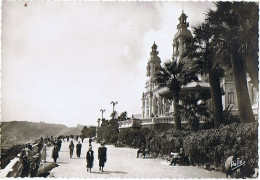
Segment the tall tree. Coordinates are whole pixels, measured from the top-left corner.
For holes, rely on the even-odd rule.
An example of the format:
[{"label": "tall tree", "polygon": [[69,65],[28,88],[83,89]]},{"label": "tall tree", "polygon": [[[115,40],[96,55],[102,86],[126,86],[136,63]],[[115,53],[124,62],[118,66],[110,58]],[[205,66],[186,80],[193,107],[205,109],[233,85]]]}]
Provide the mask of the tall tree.
[{"label": "tall tree", "polygon": [[250,28],[253,32],[258,31],[258,26],[251,24],[254,22],[253,18],[258,18],[258,7],[256,3],[252,2],[217,2],[216,4],[217,10],[210,10],[207,15],[207,19],[214,29],[215,40],[218,44],[220,48],[217,54],[219,58],[228,57],[232,66],[232,72],[234,76],[234,79],[237,95],[239,114],[241,122],[251,122],[255,120],[253,113],[249,96],[247,82],[247,78],[246,73],[250,72],[252,80],[254,79],[257,72],[254,71],[251,64],[258,64],[258,58],[256,58],[258,55],[255,46],[258,42],[253,38],[258,39],[258,35],[254,33],[248,33]]},{"label": "tall tree", "polygon": [[208,109],[207,103],[203,102],[200,98],[201,97],[195,95],[191,93],[187,93],[182,99],[182,103],[179,105],[181,113],[184,114],[182,115],[188,119],[189,119],[190,129],[193,131],[197,131],[199,128],[199,123],[200,117],[205,116],[203,117],[209,118],[211,113],[210,112]]},{"label": "tall tree", "polygon": [[127,112],[125,111],[121,113],[118,117],[118,121],[123,121],[127,119]]},{"label": "tall tree", "polygon": [[165,87],[169,89],[172,94],[173,98],[173,102],[174,106],[173,105],[174,111],[174,121],[176,130],[182,129],[181,128],[181,122],[179,109],[178,105],[180,100],[179,93],[180,92],[182,87],[187,85],[189,83],[194,81],[198,81],[198,77],[196,75],[194,70],[190,68],[191,69],[184,69],[185,62],[181,61],[178,62],[175,60],[172,61],[168,61],[163,64],[163,67],[159,67],[159,71],[156,75],[155,81],[160,88]]},{"label": "tall tree", "polygon": [[212,40],[214,37],[210,25],[207,23],[203,23],[193,27],[193,31],[194,37],[190,42],[187,42],[188,46],[188,50],[185,55],[192,61],[193,60],[198,65],[197,72],[204,76],[208,75],[210,86],[210,92],[211,96],[212,108],[214,119],[214,127],[218,128],[223,119],[223,115],[222,96],[221,91],[220,80],[223,75],[223,70],[220,66],[220,62],[218,60],[215,56],[215,46]]}]

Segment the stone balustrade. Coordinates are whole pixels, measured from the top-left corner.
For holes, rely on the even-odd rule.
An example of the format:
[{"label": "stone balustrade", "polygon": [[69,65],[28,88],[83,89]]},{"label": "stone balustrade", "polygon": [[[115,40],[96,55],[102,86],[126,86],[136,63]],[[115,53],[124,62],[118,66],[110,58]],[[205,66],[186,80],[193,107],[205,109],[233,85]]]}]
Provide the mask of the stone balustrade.
[{"label": "stone balustrade", "polygon": [[[166,124],[166,123],[170,124],[174,124],[174,117],[172,116],[163,116],[161,117],[156,117],[144,118],[140,120],[130,119],[131,120],[120,121],[119,124],[119,128],[124,128],[139,127],[143,125],[160,124]],[[205,123],[209,122],[207,117],[201,116],[199,122],[201,123]],[[184,123],[189,123],[189,119],[182,117],[181,118],[181,123],[186,124]]]},{"label": "stone balustrade", "polygon": [[[10,161],[10,162],[5,168],[1,170],[0,174],[0,178],[11,177],[19,177],[20,174],[22,169],[22,164],[19,158],[20,156],[20,154],[18,154],[17,157],[16,157]],[[35,145],[32,145],[32,154],[34,155],[38,152],[38,148],[37,144],[33,144]]]},{"label": "stone balustrade", "polygon": [[120,121],[119,124],[119,128],[125,128],[136,127],[140,127],[140,120],[136,119],[130,119],[128,120]]}]

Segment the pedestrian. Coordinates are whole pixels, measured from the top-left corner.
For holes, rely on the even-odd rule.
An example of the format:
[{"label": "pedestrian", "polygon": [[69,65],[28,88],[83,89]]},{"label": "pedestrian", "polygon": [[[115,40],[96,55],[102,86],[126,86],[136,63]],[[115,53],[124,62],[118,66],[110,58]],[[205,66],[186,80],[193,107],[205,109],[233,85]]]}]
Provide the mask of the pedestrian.
[{"label": "pedestrian", "polygon": [[59,156],[59,148],[55,142],[54,145],[52,152],[52,159],[53,157],[55,164],[57,160],[57,159]]},{"label": "pedestrian", "polygon": [[137,152],[137,158],[139,158],[139,154],[142,153],[142,148],[140,147]]},{"label": "pedestrian", "polygon": [[67,142],[69,142],[69,136],[67,136]]},{"label": "pedestrian", "polygon": [[76,153],[78,158],[80,158],[81,153],[81,149],[82,145],[79,140],[78,143],[76,146]]},{"label": "pedestrian", "polygon": [[142,152],[143,158],[145,158],[146,152],[145,153],[146,145],[144,143],[142,147]]},{"label": "pedestrian", "polygon": [[70,152],[70,157],[71,159],[73,154],[74,148],[74,144],[72,140],[69,146]]},{"label": "pedestrian", "polygon": [[25,146],[25,151],[28,158],[31,157],[32,153],[30,149],[29,150],[27,143]]},{"label": "pedestrian", "polygon": [[41,154],[42,158],[41,159],[45,162],[46,162],[47,154],[47,145],[45,144],[44,143]]},{"label": "pedestrian", "polygon": [[92,146],[90,146],[86,156],[87,164],[87,172],[89,170],[91,173],[91,168],[93,168],[94,155],[94,151],[92,150]]},{"label": "pedestrian", "polygon": [[30,168],[30,162],[28,157],[25,153],[25,155],[23,155],[22,160],[22,170],[21,177],[28,177],[29,176]]},{"label": "pedestrian", "polygon": [[89,146],[91,146],[92,140],[93,139],[89,138]]},{"label": "pedestrian", "polygon": [[36,155],[31,158],[33,158],[30,167],[31,165],[30,170],[30,177],[36,177],[38,170],[40,165],[41,157],[40,153],[36,153]]},{"label": "pedestrian", "polygon": [[84,136],[81,137],[82,142],[82,144],[84,140]]},{"label": "pedestrian", "polygon": [[31,152],[32,150],[32,146],[29,142],[28,144],[28,148]]},{"label": "pedestrian", "polygon": [[42,150],[43,146],[43,142],[39,142],[37,145],[38,151],[39,152]]},{"label": "pedestrian", "polygon": [[99,170],[102,170],[103,173],[103,170],[105,163],[107,160],[107,147],[106,149],[105,144],[103,141],[101,144],[101,147],[98,148],[98,152],[99,166]]}]

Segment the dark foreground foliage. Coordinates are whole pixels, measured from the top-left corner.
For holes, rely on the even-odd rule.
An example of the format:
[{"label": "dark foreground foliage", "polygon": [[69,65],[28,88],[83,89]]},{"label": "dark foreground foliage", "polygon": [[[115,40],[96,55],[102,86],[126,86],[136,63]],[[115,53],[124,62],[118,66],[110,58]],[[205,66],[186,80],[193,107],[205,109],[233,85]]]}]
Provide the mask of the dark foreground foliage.
[{"label": "dark foreground foliage", "polygon": [[189,160],[192,165],[204,166],[208,167],[212,165],[218,169],[224,170],[224,164],[226,159],[230,156],[236,155],[246,162],[245,169],[247,173],[252,173],[253,168],[257,168],[258,162],[258,125],[255,121],[255,123],[233,123],[227,126],[222,125],[218,128],[214,129],[202,130],[196,132],[186,131],[181,131],[171,130],[156,135],[149,141],[150,147],[150,152],[157,156],[169,155],[170,152],[178,152],[181,147],[184,147],[185,155]]},{"label": "dark foreground foliage", "polygon": [[144,128],[140,130],[138,129],[126,128],[128,129],[124,129],[120,130],[118,137],[118,141],[128,146],[133,147],[135,148],[140,147],[144,144],[145,144],[151,140],[154,135],[154,132],[147,128]]},{"label": "dark foreground foliage", "polygon": [[258,127],[257,123],[244,123],[240,124],[234,123],[230,125],[222,126],[218,129],[202,130],[196,133],[192,133],[184,138],[184,143],[183,145],[185,153],[189,158],[192,164],[198,165],[207,164],[209,163],[214,165],[223,169],[225,160],[230,156],[236,155],[242,159],[246,162],[246,168],[250,167],[253,168],[257,167],[258,161]]}]

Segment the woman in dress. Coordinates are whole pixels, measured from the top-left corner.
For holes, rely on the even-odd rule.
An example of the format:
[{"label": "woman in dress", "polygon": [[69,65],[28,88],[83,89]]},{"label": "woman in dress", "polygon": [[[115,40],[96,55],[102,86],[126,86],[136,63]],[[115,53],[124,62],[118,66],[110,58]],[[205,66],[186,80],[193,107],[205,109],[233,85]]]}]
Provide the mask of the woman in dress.
[{"label": "woman in dress", "polygon": [[91,168],[93,168],[94,155],[94,151],[93,151],[91,146],[90,146],[86,156],[87,164],[87,172],[89,170],[91,173]]}]

